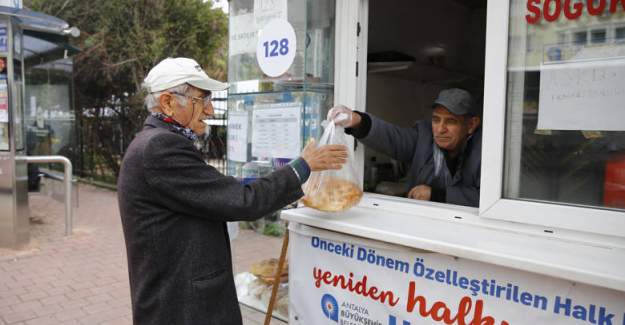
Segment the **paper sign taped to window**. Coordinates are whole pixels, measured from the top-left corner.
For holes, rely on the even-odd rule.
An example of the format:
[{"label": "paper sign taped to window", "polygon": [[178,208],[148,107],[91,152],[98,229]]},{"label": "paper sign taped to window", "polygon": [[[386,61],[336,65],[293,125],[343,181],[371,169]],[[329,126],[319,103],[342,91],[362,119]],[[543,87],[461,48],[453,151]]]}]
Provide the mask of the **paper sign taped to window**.
[{"label": "paper sign taped to window", "polygon": [[8,52],[8,43],[7,28],[6,24],[2,23],[0,23],[0,52]]},{"label": "paper sign taped to window", "polygon": [[257,28],[261,29],[265,26],[271,21],[275,19],[287,19],[287,0],[254,0],[254,13],[255,21]]},{"label": "paper sign taped to window", "polygon": [[620,131],[625,130],[625,77],[625,59],[612,59],[558,64],[541,65],[539,102],[538,129],[569,130]]},{"label": "paper sign taped to window", "polygon": [[240,162],[247,162],[248,129],[248,115],[247,111],[242,113],[230,113],[228,117],[228,131],[227,152],[228,160]]},{"label": "paper sign taped to window", "polygon": [[294,102],[266,104],[255,105],[253,109],[252,152],[252,156],[260,158],[295,158],[300,155],[301,147],[301,114],[302,104]]},{"label": "paper sign taped to window", "polygon": [[257,32],[253,14],[242,14],[244,15],[232,16],[230,18],[229,56],[248,53],[255,53],[257,40]]},{"label": "paper sign taped to window", "polygon": [[9,106],[7,84],[6,80],[0,80],[0,122],[9,122],[9,112],[8,114]]}]

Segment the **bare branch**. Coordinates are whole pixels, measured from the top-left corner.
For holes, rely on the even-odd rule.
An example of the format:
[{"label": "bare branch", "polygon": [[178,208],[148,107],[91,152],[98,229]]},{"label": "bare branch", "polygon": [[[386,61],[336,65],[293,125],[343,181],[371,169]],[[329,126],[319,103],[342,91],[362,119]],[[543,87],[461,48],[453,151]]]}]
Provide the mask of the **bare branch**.
[{"label": "bare branch", "polygon": [[55,14],[55,16],[60,16],[61,13],[70,2],[72,0],[66,0]]},{"label": "bare branch", "polygon": [[111,68],[116,67],[129,63],[133,62],[138,61],[138,58],[132,58],[130,59],[129,59],[115,63],[102,63],[106,66]]}]

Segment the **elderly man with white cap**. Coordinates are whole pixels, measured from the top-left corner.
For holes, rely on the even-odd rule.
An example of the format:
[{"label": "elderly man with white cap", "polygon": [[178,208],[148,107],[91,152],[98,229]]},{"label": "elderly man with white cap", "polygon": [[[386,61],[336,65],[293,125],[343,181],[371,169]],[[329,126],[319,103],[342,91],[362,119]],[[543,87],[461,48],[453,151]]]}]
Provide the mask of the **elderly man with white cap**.
[{"label": "elderly man with white cap", "polygon": [[479,203],[481,156],[481,138],[480,119],[471,95],[465,90],[456,88],[442,90],[432,104],[432,120],[421,120],[416,122],[413,127],[399,127],[370,114],[354,111],[344,106],[338,106],[331,109],[327,117],[334,120],[338,125],[345,127],[345,132],[352,135],[368,146],[397,160],[409,164],[407,198],[477,207]]},{"label": "elderly man with white cap", "polygon": [[146,103],[151,113],[145,122],[143,130],[136,135],[124,157],[118,181],[118,198],[127,251],[134,324],[241,324],[242,320],[234,285],[230,247],[226,221],[253,220],[290,204],[303,196],[301,186],[307,179],[311,171],[338,169],[346,162],[347,147],[337,145],[318,147],[310,143],[303,151],[301,157],[269,175],[247,185],[242,185],[235,178],[224,176],[204,161],[192,142],[206,129],[203,120],[212,115],[211,92],[226,89],[228,85],[209,78],[196,61],[186,58],[167,58],[155,66],[144,79],[148,93]]}]

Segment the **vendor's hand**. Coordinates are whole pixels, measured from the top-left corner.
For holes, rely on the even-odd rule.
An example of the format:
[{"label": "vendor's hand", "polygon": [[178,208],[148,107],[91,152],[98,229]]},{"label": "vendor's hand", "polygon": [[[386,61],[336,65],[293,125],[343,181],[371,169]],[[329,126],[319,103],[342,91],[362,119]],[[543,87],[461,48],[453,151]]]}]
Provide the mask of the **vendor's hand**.
[{"label": "vendor's hand", "polygon": [[361,121],[360,115],[354,112],[349,108],[343,105],[338,105],[329,110],[327,116],[327,120],[331,120],[334,121],[335,125],[340,126],[346,128],[350,128],[355,127],[359,125]]},{"label": "vendor's hand", "polygon": [[421,200],[425,200],[427,201],[431,200],[431,192],[432,190],[430,186],[426,185],[417,185],[409,191],[407,197],[413,199]]},{"label": "vendor's hand", "polygon": [[315,141],[313,139],[304,149],[301,156],[307,163],[312,171],[321,171],[331,169],[341,169],[347,160],[348,155],[346,146],[342,145],[331,145],[317,146]]}]

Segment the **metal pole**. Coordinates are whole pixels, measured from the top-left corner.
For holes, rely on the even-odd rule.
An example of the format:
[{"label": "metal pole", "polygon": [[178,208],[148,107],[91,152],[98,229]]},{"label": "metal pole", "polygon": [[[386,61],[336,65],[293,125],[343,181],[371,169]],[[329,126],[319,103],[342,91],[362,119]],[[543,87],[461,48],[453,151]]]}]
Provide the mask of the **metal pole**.
[{"label": "metal pole", "polygon": [[73,224],[72,195],[72,178],[73,172],[71,160],[63,156],[18,156],[14,159],[31,163],[39,164],[44,163],[62,163],[64,167],[65,207],[65,235],[68,236],[72,234]]}]

